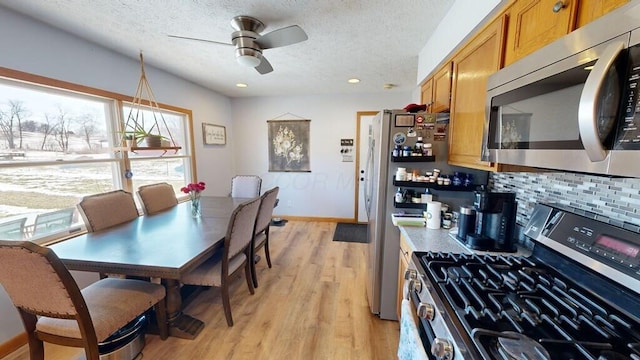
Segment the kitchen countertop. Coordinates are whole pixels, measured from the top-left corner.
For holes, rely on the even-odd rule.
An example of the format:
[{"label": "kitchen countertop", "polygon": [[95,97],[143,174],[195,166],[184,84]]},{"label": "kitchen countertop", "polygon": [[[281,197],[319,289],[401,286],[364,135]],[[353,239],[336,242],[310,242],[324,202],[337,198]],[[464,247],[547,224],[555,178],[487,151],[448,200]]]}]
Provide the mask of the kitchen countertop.
[{"label": "kitchen countertop", "polygon": [[457,232],[457,228],[449,229],[443,229],[435,230],[424,227],[416,226],[399,226],[400,231],[405,237],[412,251],[427,251],[440,252],[488,254],[502,254],[522,256],[529,256],[531,251],[519,245],[516,253],[504,253],[480,251],[469,249],[457,240],[453,238]]}]

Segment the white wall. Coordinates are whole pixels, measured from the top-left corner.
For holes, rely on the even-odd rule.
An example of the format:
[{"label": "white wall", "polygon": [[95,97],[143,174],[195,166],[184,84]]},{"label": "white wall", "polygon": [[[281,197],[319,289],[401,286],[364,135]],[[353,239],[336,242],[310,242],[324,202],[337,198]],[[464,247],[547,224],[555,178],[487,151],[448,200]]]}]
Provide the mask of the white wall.
[{"label": "white wall", "polygon": [[[0,66],[131,96],[135,94],[140,74],[139,54],[131,54],[131,59],[79,38],[0,7]],[[213,146],[203,147],[201,122],[215,123],[226,126],[228,133],[232,137],[230,100],[226,97],[145,64],[146,74],[158,102],[191,109],[193,113],[198,176],[200,180],[212,185],[205,191],[209,195],[227,194],[230,189],[230,179],[232,175],[231,146]]]},{"label": "white wall", "polygon": [[[250,98],[237,98],[232,100],[233,121],[235,134],[234,141],[234,155],[235,167],[238,174],[259,174],[263,179],[263,190],[276,186],[280,186],[279,205],[273,213],[279,216],[289,215],[308,217],[323,217],[353,219],[355,210],[354,206],[355,182],[355,162],[342,162],[340,140],[344,138],[356,140],[356,120],[358,111],[377,111],[387,108],[398,109],[412,102],[412,93],[390,91],[382,94],[291,96]],[[298,119],[299,117],[311,120],[310,129],[310,155],[311,173],[302,173],[268,172],[267,119]],[[280,116],[289,113],[293,115]]]},{"label": "white wall", "polygon": [[[0,7],[0,66],[12,69],[128,95],[133,96],[139,79],[140,69],[138,54],[131,54],[131,58],[122,56],[99,46],[32,20],[28,18]],[[230,190],[230,180],[233,173],[232,167],[231,146],[210,146],[205,148],[202,144],[201,122],[206,122],[226,125],[229,136],[233,136],[233,130],[231,126],[231,104],[229,99],[214,92],[149,66],[145,65],[146,75],[159,102],[193,110],[198,179],[210,185],[205,193],[212,195],[226,195]],[[0,320],[0,344],[12,338],[23,331],[22,323],[4,290],[0,290],[0,313],[3,314]],[[89,282],[84,275],[73,274],[81,285],[85,285]]]},{"label": "white wall", "polygon": [[504,4],[508,2],[507,0],[456,0],[452,7],[445,16],[423,48],[419,55],[419,60],[417,78],[417,83],[420,84],[432,71],[436,69],[441,62],[470,34],[487,18],[495,11],[502,8]]}]

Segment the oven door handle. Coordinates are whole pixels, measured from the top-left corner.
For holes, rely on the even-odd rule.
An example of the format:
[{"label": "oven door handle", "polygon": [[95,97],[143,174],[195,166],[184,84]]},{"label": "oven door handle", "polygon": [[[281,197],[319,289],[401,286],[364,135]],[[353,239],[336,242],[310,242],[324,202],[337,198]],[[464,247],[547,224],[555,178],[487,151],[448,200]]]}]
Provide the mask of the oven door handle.
[{"label": "oven door handle", "polygon": [[616,41],[606,47],[594,66],[586,80],[580,99],[578,110],[578,117],[579,133],[587,155],[592,162],[598,162],[606,159],[607,153],[600,139],[598,131],[598,98],[601,92],[604,79],[605,79],[609,70],[613,65],[618,55],[622,52],[625,47],[625,42],[621,41]]}]

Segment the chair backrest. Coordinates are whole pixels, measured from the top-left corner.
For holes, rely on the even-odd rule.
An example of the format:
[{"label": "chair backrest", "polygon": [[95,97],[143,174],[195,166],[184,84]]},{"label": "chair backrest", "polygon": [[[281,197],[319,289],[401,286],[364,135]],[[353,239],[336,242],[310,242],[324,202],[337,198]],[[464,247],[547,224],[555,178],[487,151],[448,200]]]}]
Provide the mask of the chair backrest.
[{"label": "chair backrest", "polygon": [[35,220],[33,235],[41,235],[55,232],[59,230],[68,229],[71,225],[73,221],[73,217],[76,210],[75,208],[67,208],[42,214],[38,214]]},{"label": "chair backrest", "polygon": [[253,175],[237,175],[232,178],[231,193],[232,197],[248,198],[252,198],[260,196],[261,184],[262,181],[260,177]]},{"label": "chair backrest", "polygon": [[140,186],[137,192],[137,194],[143,206],[144,214],[154,214],[176,206],[178,202],[173,187],[167,183],[157,183],[148,185]]},{"label": "chair backrest", "polygon": [[0,241],[0,282],[16,307],[26,313],[50,317],[69,319],[88,320],[88,323],[78,324],[82,330],[94,331],[93,326],[83,297],[75,281],[67,269],[52,250],[28,241]]},{"label": "chair backrest", "polygon": [[26,217],[6,222],[0,223],[0,239],[5,240],[19,240],[23,239],[24,235],[24,225],[26,221]]},{"label": "chair backrest", "polygon": [[233,211],[230,219],[225,238],[224,249],[224,260],[229,260],[238,254],[249,246],[253,237],[256,219],[261,199],[257,198],[241,204]]},{"label": "chair backrest", "polygon": [[277,186],[269,190],[264,193],[261,198],[261,202],[259,210],[256,221],[255,232],[257,234],[263,231],[270,225],[274,208],[276,203],[279,190]]},{"label": "chair backrest", "polygon": [[139,216],[137,208],[132,194],[121,190],[113,191],[87,196],[82,199],[78,205],[79,212],[82,216],[88,231],[91,232],[97,231],[133,220]]}]

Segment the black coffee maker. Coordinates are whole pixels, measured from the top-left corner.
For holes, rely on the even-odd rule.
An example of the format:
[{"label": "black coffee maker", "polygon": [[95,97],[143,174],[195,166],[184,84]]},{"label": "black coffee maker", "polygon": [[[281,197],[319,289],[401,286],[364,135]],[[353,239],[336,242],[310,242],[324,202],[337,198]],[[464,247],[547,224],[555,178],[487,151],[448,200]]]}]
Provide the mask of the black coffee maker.
[{"label": "black coffee maker", "polygon": [[516,194],[511,192],[499,192],[477,191],[474,193],[475,225],[475,231],[472,235],[467,233],[465,243],[468,247],[476,250],[491,251],[512,252],[516,251],[516,242],[514,238],[517,207]]}]

